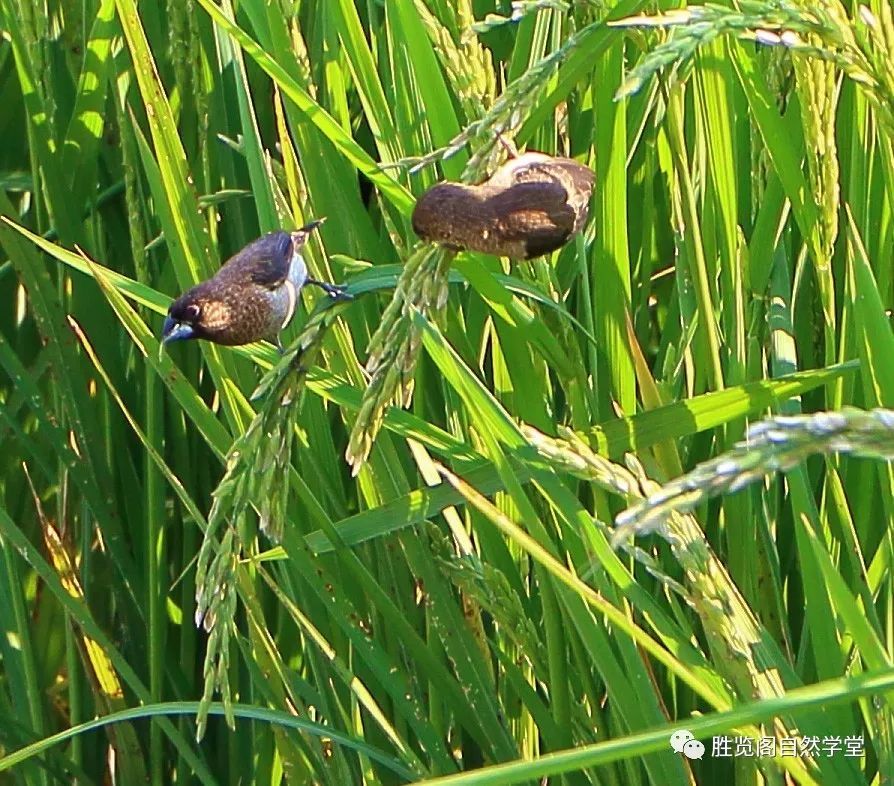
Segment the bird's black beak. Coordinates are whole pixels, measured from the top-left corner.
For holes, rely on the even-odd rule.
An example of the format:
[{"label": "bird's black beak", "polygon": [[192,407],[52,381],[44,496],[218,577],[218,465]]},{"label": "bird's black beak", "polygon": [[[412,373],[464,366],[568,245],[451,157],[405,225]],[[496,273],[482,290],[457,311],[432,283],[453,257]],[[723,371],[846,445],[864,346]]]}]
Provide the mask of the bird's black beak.
[{"label": "bird's black beak", "polygon": [[186,323],[176,321],[171,316],[167,316],[163,325],[162,338],[162,345],[166,345],[172,342],[182,340],[193,338],[195,333],[193,326]]}]

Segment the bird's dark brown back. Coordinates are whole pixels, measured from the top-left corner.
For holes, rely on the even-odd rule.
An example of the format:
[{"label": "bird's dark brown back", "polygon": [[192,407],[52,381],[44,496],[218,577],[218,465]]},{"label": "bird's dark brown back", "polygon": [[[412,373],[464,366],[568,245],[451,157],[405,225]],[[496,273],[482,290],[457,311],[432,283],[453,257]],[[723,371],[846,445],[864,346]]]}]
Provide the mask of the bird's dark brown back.
[{"label": "bird's dark brown back", "polygon": [[246,246],[226,261],[213,278],[225,284],[257,284],[267,288],[273,289],[283,284],[289,273],[293,247],[290,235],[284,231],[276,231],[264,235]]}]

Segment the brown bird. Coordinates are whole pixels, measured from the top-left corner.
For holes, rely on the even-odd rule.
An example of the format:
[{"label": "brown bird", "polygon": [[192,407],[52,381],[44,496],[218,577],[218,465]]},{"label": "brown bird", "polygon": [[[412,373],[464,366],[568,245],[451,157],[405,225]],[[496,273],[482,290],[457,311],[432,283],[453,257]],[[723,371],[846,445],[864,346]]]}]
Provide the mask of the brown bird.
[{"label": "brown bird", "polygon": [[510,159],[485,182],[474,186],[453,182],[443,182],[435,185],[418,199],[412,217],[413,228],[422,239],[440,244],[455,251],[470,250],[518,259],[528,259],[548,253],[563,246],[573,233],[580,231],[586,221],[594,180],[593,171],[572,159],[529,152]]},{"label": "brown bird", "polygon": [[266,339],[280,347],[279,333],[290,321],[295,311],[300,291],[307,284],[318,286],[333,298],[348,298],[344,288],[310,278],[301,252],[310,233],[322,223],[322,219],[311,222],[295,232],[276,231],[265,235],[252,242],[228,260],[213,277],[188,290],[171,304],[164,324],[162,343],[199,338],[223,345],[240,345]]}]

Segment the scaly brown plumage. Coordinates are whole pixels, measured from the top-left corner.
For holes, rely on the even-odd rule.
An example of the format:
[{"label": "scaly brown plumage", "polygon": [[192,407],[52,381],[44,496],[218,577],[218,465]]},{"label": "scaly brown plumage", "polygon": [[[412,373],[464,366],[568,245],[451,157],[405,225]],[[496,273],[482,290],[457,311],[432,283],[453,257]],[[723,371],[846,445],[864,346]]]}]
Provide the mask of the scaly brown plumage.
[{"label": "scaly brown plumage", "polygon": [[228,260],[213,277],[193,287],[172,303],[163,330],[163,343],[198,338],[229,346],[240,345],[266,339],[279,345],[278,334],[287,325],[295,311],[299,294],[304,285],[311,284],[321,287],[332,297],[345,297],[343,288],[310,279],[301,251],[310,232],[321,224],[320,219],[292,233],[281,231],[269,233],[252,242]]},{"label": "scaly brown plumage", "polygon": [[475,186],[452,182],[437,183],[418,199],[412,218],[414,230],[422,238],[457,251],[470,250],[518,259],[529,259],[552,251],[564,245],[573,233],[580,231],[586,221],[594,180],[593,171],[572,159],[549,156],[543,153],[529,152],[510,159],[485,182]]}]

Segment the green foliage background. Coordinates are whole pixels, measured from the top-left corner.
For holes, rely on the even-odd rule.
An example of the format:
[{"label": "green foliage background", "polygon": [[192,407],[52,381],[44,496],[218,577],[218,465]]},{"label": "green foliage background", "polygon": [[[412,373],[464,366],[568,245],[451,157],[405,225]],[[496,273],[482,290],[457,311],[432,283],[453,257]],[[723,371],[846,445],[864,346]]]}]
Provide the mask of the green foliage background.
[{"label": "green foliage background", "polygon": [[[667,517],[659,533],[611,544],[613,517],[667,481],[732,447],[763,414],[894,405],[892,254],[894,23],[886,0],[857,8],[832,0],[716,5],[658,17],[643,1],[514,3],[471,0],[169,0],[0,0],[0,764],[2,784],[170,784],[494,784],[881,783],[894,776],[891,695],[894,684],[894,473],[889,465],[853,458],[814,458],[740,492]],[[501,160],[498,131],[524,148],[575,156],[597,172],[587,231],[558,253],[522,266],[468,253],[454,259],[445,308],[423,299],[402,323],[417,354],[410,407],[389,409],[369,460],[355,478],[343,458],[352,429],[371,437],[378,416],[364,371],[369,341],[391,299],[407,295],[400,266],[421,252],[409,223],[414,197],[437,180],[481,177]],[[159,356],[157,335],[169,300],[261,233],[328,217],[308,256],[315,277],[348,282],[357,299],[322,318],[310,290],[299,323],[320,326],[304,393],[285,408],[250,394],[279,357],[269,345],[230,349],[189,342]],[[862,737],[865,756],[711,758],[711,735],[742,737]],[[670,751],[669,734],[683,727],[706,741],[709,755],[692,762]],[[220,525],[204,547],[220,559],[196,586],[196,562],[209,516]],[[281,544],[259,532],[256,511],[274,509],[284,504]],[[197,595],[218,600],[205,630],[194,623]],[[211,713],[198,743],[196,712]]]}]

